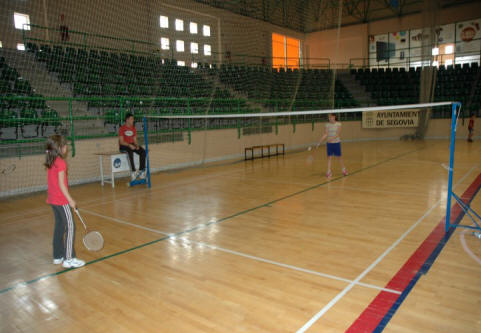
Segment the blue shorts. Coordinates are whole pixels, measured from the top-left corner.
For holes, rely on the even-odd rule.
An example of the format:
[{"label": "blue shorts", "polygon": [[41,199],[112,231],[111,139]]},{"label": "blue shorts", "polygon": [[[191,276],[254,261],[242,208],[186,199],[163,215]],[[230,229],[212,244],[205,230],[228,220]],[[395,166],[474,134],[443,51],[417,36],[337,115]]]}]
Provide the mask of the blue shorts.
[{"label": "blue shorts", "polygon": [[340,142],[338,143],[327,143],[327,156],[341,156],[341,144]]}]

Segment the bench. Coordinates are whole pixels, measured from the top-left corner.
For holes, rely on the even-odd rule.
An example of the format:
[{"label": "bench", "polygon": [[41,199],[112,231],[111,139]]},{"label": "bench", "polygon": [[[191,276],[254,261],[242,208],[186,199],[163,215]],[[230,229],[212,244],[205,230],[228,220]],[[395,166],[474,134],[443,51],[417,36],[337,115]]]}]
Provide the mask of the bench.
[{"label": "bench", "polygon": [[[276,143],[278,144],[259,145],[248,147],[245,148],[245,160],[252,160],[256,158],[255,153],[256,150],[260,150],[260,155],[256,156],[261,158],[266,157],[275,156],[280,154],[284,155],[285,153],[285,148],[284,144],[280,143]],[[248,158],[248,154],[247,154],[250,150],[250,158]],[[281,146],[282,148],[282,152],[278,151]],[[267,153],[266,155],[264,154],[265,150],[266,149],[267,149]],[[271,153],[272,150],[272,155]]]},{"label": "bench", "polygon": [[[104,183],[111,183],[113,189],[115,186],[115,174],[120,173],[126,173],[131,171],[130,164],[127,153],[124,153],[117,151],[113,152],[106,152],[94,153],[99,156],[100,173],[101,185],[104,186]],[[110,157],[111,176],[108,178],[104,176],[103,163],[103,156]],[[136,154],[134,154],[134,161],[137,171],[139,166],[139,156]]]}]

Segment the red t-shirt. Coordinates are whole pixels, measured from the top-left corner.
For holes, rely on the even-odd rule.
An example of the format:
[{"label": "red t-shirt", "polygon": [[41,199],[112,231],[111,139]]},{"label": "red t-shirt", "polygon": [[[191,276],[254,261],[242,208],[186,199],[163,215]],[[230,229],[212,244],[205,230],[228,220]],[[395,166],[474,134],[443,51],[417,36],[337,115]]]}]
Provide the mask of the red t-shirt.
[{"label": "red t-shirt", "polygon": [[64,181],[68,190],[67,167],[66,163],[61,157],[57,157],[54,162],[52,166],[48,169],[47,173],[48,193],[47,203],[55,205],[63,205],[68,204],[68,201],[61,191],[59,184],[59,177],[58,175],[60,171],[64,171]]},{"label": "red t-shirt", "polygon": [[473,129],[474,125],[474,121],[475,120],[471,119],[469,121],[468,129]]},{"label": "red t-shirt", "polygon": [[137,134],[135,126],[133,127],[129,127],[126,125],[124,125],[120,127],[119,132],[119,136],[122,136],[125,143],[129,144],[133,144]]}]

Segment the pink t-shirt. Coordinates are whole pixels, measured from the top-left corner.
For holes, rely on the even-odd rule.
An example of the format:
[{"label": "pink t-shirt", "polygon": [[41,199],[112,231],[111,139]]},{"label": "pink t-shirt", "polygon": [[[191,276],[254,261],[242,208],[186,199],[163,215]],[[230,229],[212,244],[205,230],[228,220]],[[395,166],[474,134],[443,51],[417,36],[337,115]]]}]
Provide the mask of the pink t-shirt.
[{"label": "pink t-shirt", "polygon": [[68,201],[61,191],[59,184],[59,177],[58,175],[60,171],[64,171],[64,181],[68,190],[67,167],[66,163],[61,157],[57,157],[54,162],[52,166],[48,169],[47,173],[48,193],[47,203],[55,205],[63,205],[68,204]]}]

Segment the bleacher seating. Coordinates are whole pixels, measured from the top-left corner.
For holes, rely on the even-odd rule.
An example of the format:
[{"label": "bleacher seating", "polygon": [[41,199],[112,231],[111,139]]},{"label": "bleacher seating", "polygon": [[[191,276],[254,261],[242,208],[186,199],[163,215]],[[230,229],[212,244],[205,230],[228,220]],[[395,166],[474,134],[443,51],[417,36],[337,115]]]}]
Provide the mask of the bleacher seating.
[{"label": "bleacher seating", "polygon": [[[14,140],[20,138],[20,133],[22,138],[34,138],[40,136],[46,135],[53,132],[47,130],[50,125],[56,128],[60,125],[57,112],[48,108],[44,100],[34,99],[30,97],[41,97],[41,95],[35,94],[29,82],[21,77],[19,75],[16,69],[7,64],[4,57],[0,57],[0,93],[8,99],[0,99],[0,139],[5,140]],[[22,99],[22,97],[26,97],[31,99]]]},{"label": "bleacher seating", "polygon": [[[373,99],[380,105],[410,104],[419,102],[420,84],[421,68],[410,68],[407,71],[403,68],[386,68],[388,69],[380,68],[351,70],[351,74],[361,83],[370,94]],[[472,113],[478,114],[481,102],[480,98],[481,88],[481,81],[477,79],[479,67],[477,63],[470,64],[441,66],[437,69],[436,76],[436,84],[434,92],[434,101],[446,101],[451,100],[460,101]],[[432,115],[435,117],[445,117],[450,113],[447,109],[448,114],[444,114],[440,111]]]},{"label": "bleacher seating", "polygon": [[[295,98],[294,108],[298,110],[329,107],[330,103],[329,99],[333,73],[329,70],[311,69],[271,69],[267,67],[251,66],[221,65],[219,72],[220,80],[225,84],[242,93],[250,99],[259,100],[268,99],[269,101],[264,105],[272,107],[283,103],[283,100],[291,100]],[[358,105],[349,92],[342,84],[341,82],[336,80],[335,85],[335,107],[353,107]]]}]

